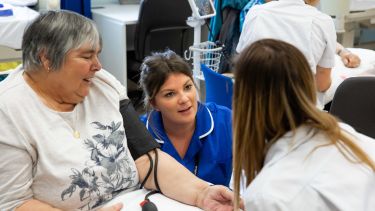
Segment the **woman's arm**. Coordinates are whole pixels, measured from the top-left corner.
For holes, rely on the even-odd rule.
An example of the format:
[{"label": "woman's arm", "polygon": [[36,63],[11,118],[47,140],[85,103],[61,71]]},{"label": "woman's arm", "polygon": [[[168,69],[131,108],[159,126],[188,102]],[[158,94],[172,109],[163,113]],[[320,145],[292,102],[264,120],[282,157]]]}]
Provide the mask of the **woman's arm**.
[{"label": "woman's arm", "polygon": [[[219,185],[211,186],[206,182],[200,179],[194,175],[169,155],[157,149],[159,157],[157,169],[157,177],[160,188],[164,195],[181,202],[199,207],[206,210],[215,210],[219,209],[224,210],[232,210],[233,194],[228,188]],[[139,158],[135,161],[140,176],[140,180],[143,181],[150,165],[149,158],[145,155]],[[155,172],[152,172],[145,185],[146,188],[152,189],[156,189],[153,176]],[[155,162],[155,154],[153,150],[150,154]]]},{"label": "woman's arm", "polygon": [[359,66],[361,62],[361,61],[358,55],[355,54],[348,50],[339,43],[337,43],[336,47],[336,51],[337,55],[339,55],[342,61],[345,66],[351,68],[355,68]]},{"label": "woman's arm", "polygon": [[38,200],[32,199],[25,202],[15,209],[17,211],[60,211],[60,209],[55,208],[48,204],[40,201]]},{"label": "woman's arm", "polygon": [[[214,210],[217,208],[232,210],[233,209],[232,204],[233,195],[225,186],[210,186],[204,181],[199,179],[173,158],[167,154],[159,150],[158,151],[159,156],[157,173],[157,177],[162,193],[169,197],[187,204],[194,205],[203,208]],[[140,177],[140,180],[143,181],[150,167],[150,161],[146,153],[149,152],[155,162],[155,153],[151,150],[159,147],[145,127],[140,121],[135,110],[129,100],[124,100],[120,102],[120,110],[124,120],[124,124],[129,148],[135,160]],[[145,185],[146,188],[152,189],[156,189],[153,176],[155,172],[152,172]]]},{"label": "woman's arm", "polygon": [[[48,204],[40,201],[38,200],[32,199],[25,202],[15,209],[15,211],[62,211],[59,209],[55,208]],[[107,207],[99,209],[98,211],[120,211],[123,206],[123,204],[121,203],[117,203],[117,204]]]},{"label": "woman's arm", "polygon": [[317,89],[320,92],[325,92],[330,87],[332,82],[331,75],[331,68],[325,68],[318,66],[317,67],[315,77],[315,78]]}]

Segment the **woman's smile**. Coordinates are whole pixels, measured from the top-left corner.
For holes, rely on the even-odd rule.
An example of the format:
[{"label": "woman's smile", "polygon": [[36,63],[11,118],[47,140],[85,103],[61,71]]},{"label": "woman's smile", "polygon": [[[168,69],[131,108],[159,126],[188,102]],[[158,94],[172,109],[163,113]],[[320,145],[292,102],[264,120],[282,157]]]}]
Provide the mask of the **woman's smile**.
[{"label": "woman's smile", "polygon": [[87,78],[83,79],[83,81],[89,84],[93,83],[92,82],[92,78],[94,77],[89,77],[91,78]]},{"label": "woman's smile", "polygon": [[183,114],[189,114],[191,110],[192,107],[190,105],[190,107],[179,110],[178,109],[178,113]]}]

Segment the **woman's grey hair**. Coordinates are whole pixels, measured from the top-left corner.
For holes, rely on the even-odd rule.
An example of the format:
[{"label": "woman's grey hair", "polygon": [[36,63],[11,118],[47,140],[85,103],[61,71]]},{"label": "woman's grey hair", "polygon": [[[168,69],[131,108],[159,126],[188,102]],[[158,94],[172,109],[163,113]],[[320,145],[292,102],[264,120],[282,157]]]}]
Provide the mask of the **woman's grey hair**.
[{"label": "woman's grey hair", "polygon": [[167,50],[163,52],[156,52],[149,56],[145,58],[141,66],[140,86],[142,87],[144,94],[144,103],[146,110],[150,110],[150,100],[154,99],[156,95],[159,91],[161,87],[167,79],[170,74],[175,73],[181,73],[191,78],[192,81],[194,81],[193,77],[193,73],[190,66],[184,59],[179,56],[174,52],[170,50]]},{"label": "woman's grey hair", "polygon": [[49,68],[52,70],[57,70],[63,65],[66,55],[70,50],[79,48],[82,44],[89,43],[94,48],[101,47],[101,38],[97,29],[93,21],[79,14],[68,11],[62,10],[60,11],[48,11],[42,14],[31,23],[27,28],[24,34],[22,44],[22,49],[23,65],[25,70],[38,69],[42,67],[41,54],[43,53],[49,62]]}]

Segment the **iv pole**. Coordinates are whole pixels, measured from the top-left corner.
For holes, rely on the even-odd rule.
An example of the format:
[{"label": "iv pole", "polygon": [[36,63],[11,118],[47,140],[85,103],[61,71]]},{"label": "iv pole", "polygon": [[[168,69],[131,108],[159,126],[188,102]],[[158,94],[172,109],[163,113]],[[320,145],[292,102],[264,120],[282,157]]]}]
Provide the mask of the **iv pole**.
[{"label": "iv pole", "polygon": [[[194,12],[192,16],[188,18],[187,23],[190,26],[194,28],[194,39],[193,46],[198,46],[201,42],[201,27],[204,23],[204,20],[200,19],[194,15]],[[200,53],[197,51],[193,51],[193,75],[196,80],[199,80],[202,76],[201,77],[200,64]],[[198,85],[199,87],[199,83],[197,83]]]},{"label": "iv pole", "polygon": [[[198,47],[201,43],[201,26],[205,23],[204,19],[212,17],[216,15],[216,12],[213,4],[211,0],[188,0],[191,8],[192,10],[192,16],[187,19],[186,24],[194,28],[194,39],[193,46]],[[193,76],[197,85],[198,90],[199,89],[201,80],[204,80],[202,73],[201,75],[200,56],[200,52],[196,51],[193,51]],[[209,13],[210,14],[201,14],[200,15],[201,11]],[[208,10],[206,10],[205,6],[209,6]]]}]

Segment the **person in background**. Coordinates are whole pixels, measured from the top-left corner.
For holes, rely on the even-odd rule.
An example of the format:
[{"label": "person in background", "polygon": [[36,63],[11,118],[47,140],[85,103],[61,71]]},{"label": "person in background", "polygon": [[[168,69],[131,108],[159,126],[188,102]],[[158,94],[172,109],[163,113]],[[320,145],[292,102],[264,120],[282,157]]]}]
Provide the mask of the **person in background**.
[{"label": "person in background", "polygon": [[251,8],[255,5],[260,5],[266,3],[270,1],[273,1],[271,0],[249,0],[249,1],[242,9],[240,13],[240,19],[239,17],[240,27],[240,32],[242,32],[244,21],[247,14]]},{"label": "person in background", "polygon": [[213,184],[220,184],[228,186],[232,171],[232,139],[231,110],[223,106],[218,105],[214,103],[202,103],[198,101],[197,90],[194,83],[192,71],[189,65],[179,56],[172,51],[168,51],[155,53],[145,59],[141,67],[141,74],[140,83],[145,95],[144,103],[148,113],[141,118],[152,135],[161,145],[161,149],[169,154],[193,173],[203,180]]},{"label": "person in background", "polygon": [[241,172],[245,173],[247,179],[246,190],[242,195],[245,205],[245,210],[257,211],[270,210],[290,211],[299,210],[318,211],[340,210],[344,211],[355,210],[371,211],[375,206],[375,140],[357,132],[347,124],[340,123],[330,114],[320,110],[315,106],[316,100],[316,91],[314,76],[304,55],[295,47],[283,41],[270,39],[263,39],[255,42],[243,50],[235,62],[235,77],[233,107],[234,173],[234,182],[235,200],[239,201],[239,195]]},{"label": "person in background", "polygon": [[[0,170],[0,210],[32,211],[55,210],[120,210],[123,205],[120,203],[106,208],[104,204],[118,195],[138,189],[140,181],[149,189],[157,189],[170,198],[208,210],[232,210],[232,193],[223,186],[210,186],[205,182],[192,174],[170,156],[157,149],[158,145],[152,138],[135,143],[133,137],[142,137],[146,134],[134,134],[126,129],[129,124],[137,124],[128,117],[120,114],[120,101],[127,100],[126,89],[111,75],[102,69],[98,57],[101,50],[101,39],[97,29],[92,21],[78,14],[66,11],[48,11],[37,18],[25,31],[22,44],[23,64],[10,74],[0,85]],[[145,179],[151,168],[151,176]],[[142,123],[136,118],[142,127],[146,131]]]},{"label": "person in background", "polygon": [[[340,43],[337,42],[336,47],[336,54],[340,57],[342,61],[345,66],[351,68],[355,68],[359,66],[361,61],[358,55],[355,54],[351,52],[347,49],[343,47]],[[240,16],[240,26],[241,32],[245,19],[245,18],[249,10],[255,5],[260,5],[271,1],[273,0],[250,0],[246,5],[241,11]],[[312,4],[310,3],[314,1],[308,1],[307,3]]]},{"label": "person in background", "polygon": [[331,17],[321,12],[315,7],[319,2],[319,0],[280,0],[278,1],[273,1],[260,5],[256,5],[252,7],[246,16],[242,32],[236,49],[238,53],[257,40],[267,38],[279,39],[294,45],[305,55],[315,76],[317,86],[317,94],[319,97],[317,103],[319,108],[323,108],[325,104],[329,102],[332,90],[329,90],[330,86],[333,90],[335,86],[331,86],[332,81],[331,76],[331,70],[335,62],[336,40],[336,34],[334,24]]}]

